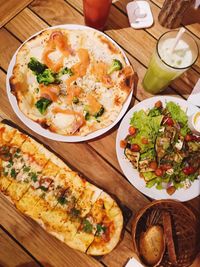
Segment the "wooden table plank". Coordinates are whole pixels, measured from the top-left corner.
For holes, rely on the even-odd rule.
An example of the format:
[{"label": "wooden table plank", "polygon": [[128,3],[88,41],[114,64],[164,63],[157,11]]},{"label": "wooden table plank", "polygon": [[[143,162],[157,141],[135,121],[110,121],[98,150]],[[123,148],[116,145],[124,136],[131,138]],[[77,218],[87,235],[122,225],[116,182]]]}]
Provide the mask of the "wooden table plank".
[{"label": "wooden table plank", "polygon": [[75,267],[79,266],[82,267],[86,267],[91,266],[98,267],[102,266],[98,261],[91,257],[85,254],[72,249],[67,246],[56,238],[47,233],[47,232],[34,221],[23,214],[17,211],[11,203],[0,192],[0,212],[4,215],[0,217],[0,223],[5,229],[9,229],[9,231],[17,240],[21,242],[23,246],[30,251],[35,258],[40,261],[42,265],[47,266],[55,266],[64,267],[68,266]]},{"label": "wooden table plank", "polygon": [[133,247],[132,238],[130,233],[125,232],[123,238],[116,248],[112,253],[107,255],[103,257],[103,264],[104,262],[107,266],[111,266],[120,267],[125,266],[125,265],[129,258],[134,257],[136,257],[135,253],[133,251]]},{"label": "wooden table plank", "polygon": [[[83,18],[80,14],[78,16],[76,10],[70,6],[66,5],[63,0],[58,0],[54,1],[48,0],[44,1],[38,0],[36,0],[32,2],[30,6],[33,11],[40,16],[45,20],[45,18],[49,18],[45,21],[47,22],[51,25],[68,24],[74,23],[79,24],[83,24],[84,19]],[[55,9],[56,11],[56,17],[55,14]]]},{"label": "wooden table plank", "polygon": [[31,3],[32,0],[22,0],[18,1],[12,0],[7,1],[3,0],[0,0],[0,27],[1,27],[18,13],[25,7],[30,3]]},{"label": "wooden table plank", "polygon": [[39,31],[49,26],[30,10],[27,8],[26,8],[22,11],[6,24],[5,27],[7,29],[10,31],[22,41],[24,41],[29,37]]},{"label": "wooden table plank", "polygon": [[0,65],[3,69],[7,70],[9,63],[12,57],[12,56],[20,45],[20,42],[16,39],[10,34],[9,34],[7,30],[3,28],[1,28],[0,31],[0,40],[2,40],[4,41],[1,41],[0,50]]},{"label": "wooden table plank", "polygon": [[39,267],[40,265],[28,254],[1,228],[0,229],[0,242],[1,246],[0,253],[0,266],[7,267],[15,267],[21,265],[33,267]]}]

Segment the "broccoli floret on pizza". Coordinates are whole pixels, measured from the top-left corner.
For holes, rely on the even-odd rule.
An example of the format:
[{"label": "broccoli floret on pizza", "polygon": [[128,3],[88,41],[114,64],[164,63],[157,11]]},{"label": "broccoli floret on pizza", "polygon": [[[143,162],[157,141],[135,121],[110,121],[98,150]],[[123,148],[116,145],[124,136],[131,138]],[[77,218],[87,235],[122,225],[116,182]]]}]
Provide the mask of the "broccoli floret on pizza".
[{"label": "broccoli floret on pizza", "polygon": [[47,107],[53,102],[50,100],[45,98],[41,98],[41,99],[37,101],[35,105],[37,109],[38,109],[41,114],[44,114],[47,109]]},{"label": "broccoli floret on pizza", "polygon": [[119,60],[115,59],[114,59],[111,66],[110,67],[108,71],[108,73],[109,75],[113,73],[115,71],[121,70],[123,66],[122,65],[122,64]]},{"label": "broccoli floret on pizza", "polygon": [[28,64],[28,68],[32,70],[35,75],[37,75],[43,73],[46,68],[47,70],[47,66],[46,65],[39,62],[36,58],[32,57],[31,57],[29,62]]},{"label": "broccoli floret on pizza", "polygon": [[42,83],[45,85],[51,84],[54,83],[60,83],[60,80],[56,77],[56,73],[55,75],[50,69],[45,69],[44,72],[38,75],[37,76],[37,80],[39,84],[43,84]]}]

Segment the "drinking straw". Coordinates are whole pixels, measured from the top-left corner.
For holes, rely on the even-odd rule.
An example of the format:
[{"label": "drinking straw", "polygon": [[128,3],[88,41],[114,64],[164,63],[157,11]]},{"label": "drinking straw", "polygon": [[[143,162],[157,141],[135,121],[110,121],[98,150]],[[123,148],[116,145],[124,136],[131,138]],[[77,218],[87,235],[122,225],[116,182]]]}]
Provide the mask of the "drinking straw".
[{"label": "drinking straw", "polygon": [[175,49],[181,37],[185,31],[185,28],[181,27],[183,28],[180,28],[179,32],[178,32],[173,44],[171,48],[171,53],[173,53],[174,49]]}]

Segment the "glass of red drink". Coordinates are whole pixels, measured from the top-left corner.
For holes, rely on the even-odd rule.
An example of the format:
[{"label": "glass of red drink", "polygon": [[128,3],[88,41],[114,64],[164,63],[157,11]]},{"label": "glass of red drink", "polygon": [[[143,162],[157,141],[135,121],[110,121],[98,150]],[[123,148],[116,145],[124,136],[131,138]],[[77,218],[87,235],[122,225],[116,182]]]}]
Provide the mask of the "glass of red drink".
[{"label": "glass of red drink", "polygon": [[112,2],[112,0],[83,0],[83,4],[85,23],[86,25],[94,28],[99,30],[103,30],[104,27],[109,14],[110,9]]}]

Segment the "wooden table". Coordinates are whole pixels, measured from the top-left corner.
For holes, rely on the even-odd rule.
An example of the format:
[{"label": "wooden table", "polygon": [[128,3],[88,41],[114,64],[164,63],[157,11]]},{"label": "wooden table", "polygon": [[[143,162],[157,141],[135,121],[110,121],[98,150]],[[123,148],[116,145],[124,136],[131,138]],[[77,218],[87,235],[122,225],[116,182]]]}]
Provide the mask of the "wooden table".
[{"label": "wooden table", "polygon": [[[49,146],[63,157],[70,166],[81,173],[87,178],[119,199],[126,211],[129,219],[126,225],[122,240],[113,252],[105,256],[97,258],[87,256],[72,249],[47,233],[35,222],[20,213],[0,194],[0,266],[33,266],[80,267],[85,266],[98,267],[102,266],[117,267],[123,267],[128,259],[134,255],[131,239],[131,221],[133,214],[150,201],[127,181],[120,168],[115,154],[115,142],[116,134],[119,124],[105,135],[95,140],[83,143],[61,143],[45,139],[29,130],[17,117],[13,111],[7,99],[5,79],[9,62],[13,54],[20,44],[33,34],[48,26],[71,23],[78,24],[84,24],[82,5],[82,0],[19,0],[0,0],[0,87],[1,91],[0,100],[0,116],[13,122]],[[135,30],[129,27],[128,20],[125,9],[128,0],[121,0],[112,6],[105,33],[116,41],[124,50],[138,75],[139,81],[133,96],[131,106],[151,96],[143,90],[141,82],[158,37],[167,30],[159,25],[157,19],[163,0],[153,0],[149,1],[155,20],[154,26],[144,30]],[[200,57],[194,66],[173,83],[163,94],[174,95],[187,99],[194,85],[200,76]],[[200,24],[193,24],[186,27],[190,34],[199,42],[200,36]],[[200,214],[200,196],[186,203],[191,206]],[[192,266],[200,266],[200,260],[196,259]]]}]

